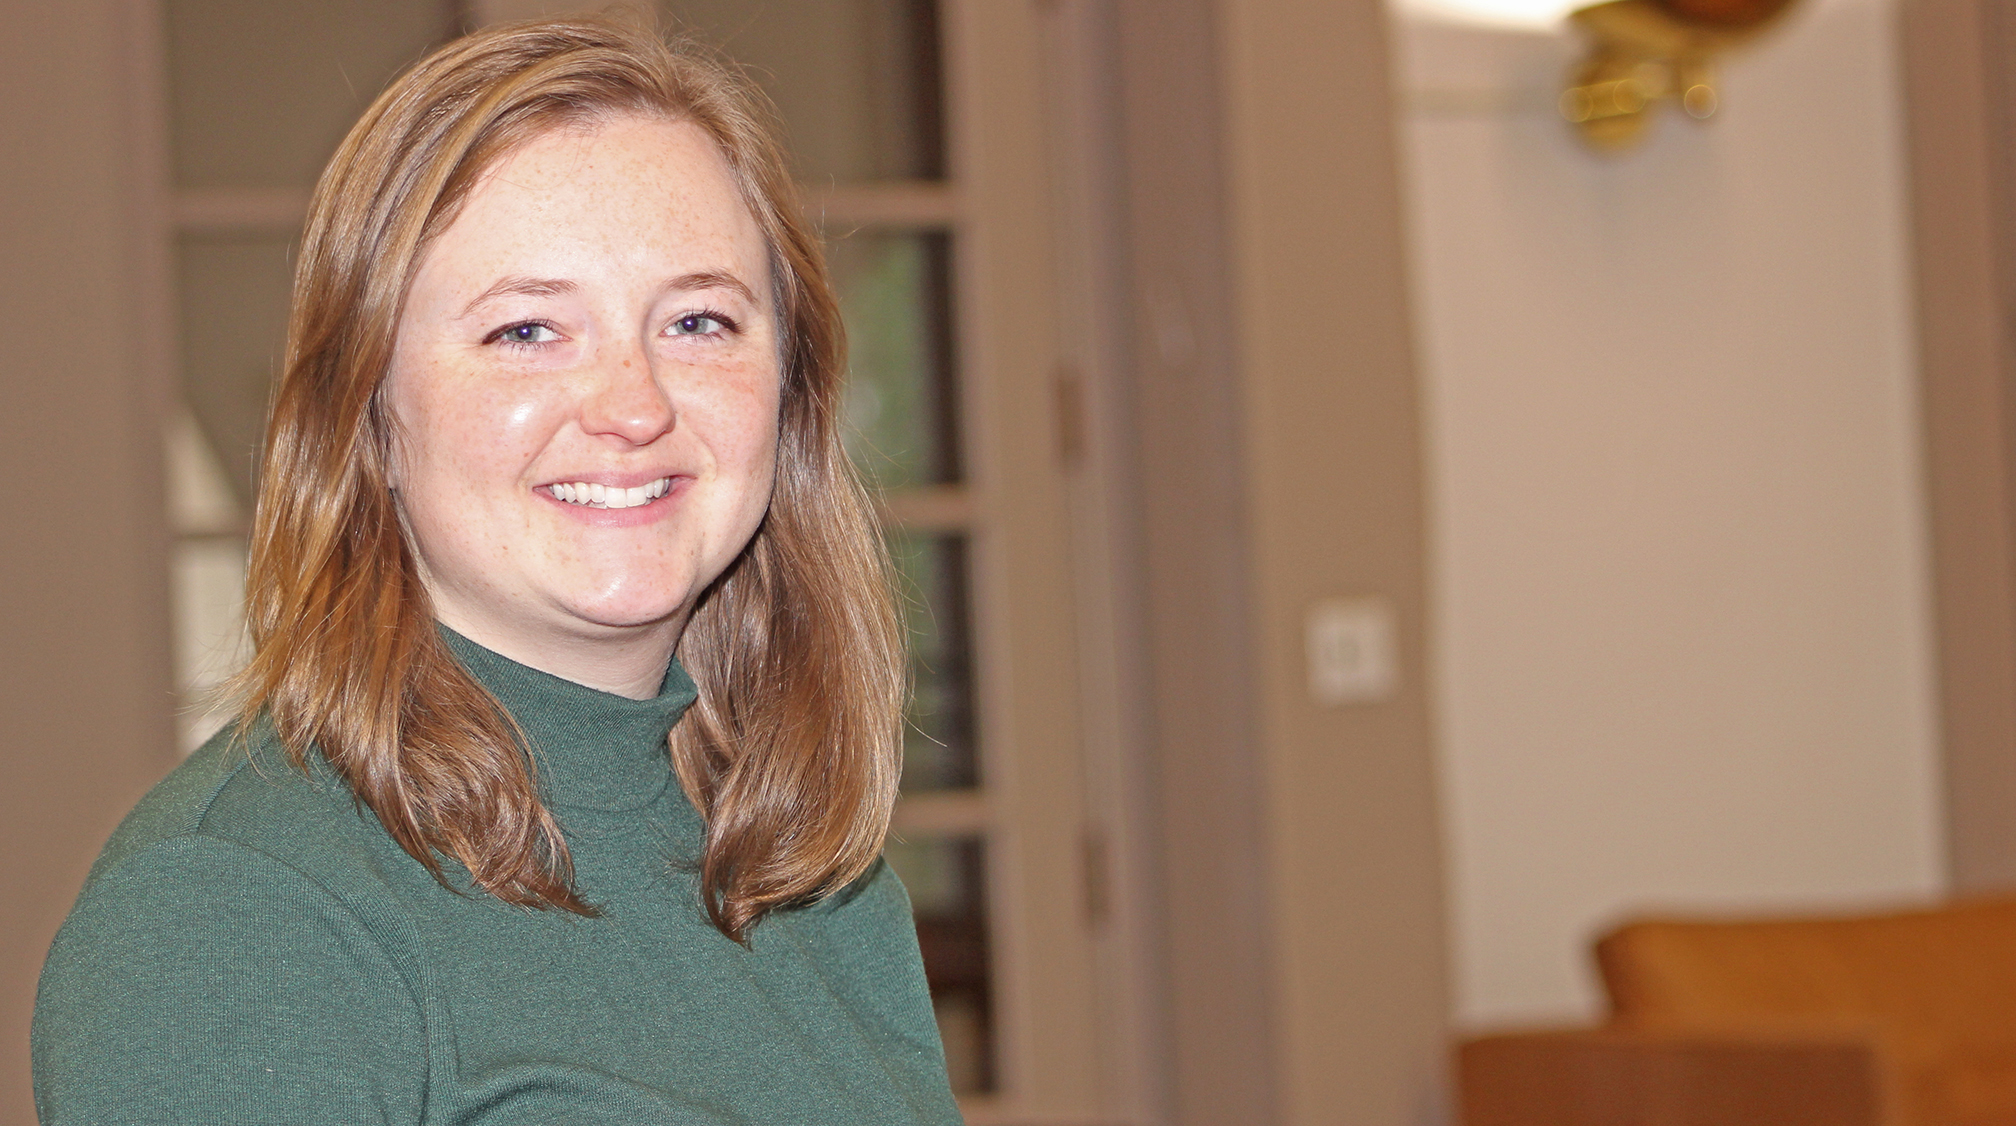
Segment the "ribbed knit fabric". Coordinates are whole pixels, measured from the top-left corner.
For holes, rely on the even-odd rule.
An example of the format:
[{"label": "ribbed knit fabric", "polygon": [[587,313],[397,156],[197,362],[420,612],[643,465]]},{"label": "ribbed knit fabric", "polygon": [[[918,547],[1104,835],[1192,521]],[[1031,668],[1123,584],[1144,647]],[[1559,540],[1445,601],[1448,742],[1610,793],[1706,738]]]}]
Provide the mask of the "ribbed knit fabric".
[{"label": "ribbed knit fabric", "polygon": [[536,672],[448,633],[457,655],[507,707],[529,736],[542,788],[572,848],[578,888],[602,917],[512,908],[483,893],[447,890],[401,850],[324,766],[305,776],[287,763],[269,735],[253,737],[250,755],[217,737],[143,799],[105,848],[44,966],[34,1025],[35,1092],[43,1124],[483,1124],[487,1126],[706,1124],[861,1126],[958,1123],[921,969],[908,898],[886,865],[824,903],[767,917],[744,950],[707,924],[692,871],[703,825],[671,774],[664,737],[695,696],[691,682],[674,663],[657,698],[635,702]]}]

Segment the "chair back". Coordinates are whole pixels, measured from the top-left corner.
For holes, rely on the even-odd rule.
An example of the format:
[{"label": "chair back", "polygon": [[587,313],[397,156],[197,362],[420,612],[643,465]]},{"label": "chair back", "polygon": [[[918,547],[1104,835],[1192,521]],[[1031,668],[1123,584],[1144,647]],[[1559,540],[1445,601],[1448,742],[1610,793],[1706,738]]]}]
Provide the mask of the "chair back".
[{"label": "chair back", "polygon": [[1648,920],[1624,925],[1599,940],[1595,951],[1616,1022],[1627,1026],[1673,1030],[1787,1027],[1869,1029],[1886,1042],[1914,1123],[2016,1124],[2016,898],[1963,902],[1939,909],[1850,917],[1721,922]]}]

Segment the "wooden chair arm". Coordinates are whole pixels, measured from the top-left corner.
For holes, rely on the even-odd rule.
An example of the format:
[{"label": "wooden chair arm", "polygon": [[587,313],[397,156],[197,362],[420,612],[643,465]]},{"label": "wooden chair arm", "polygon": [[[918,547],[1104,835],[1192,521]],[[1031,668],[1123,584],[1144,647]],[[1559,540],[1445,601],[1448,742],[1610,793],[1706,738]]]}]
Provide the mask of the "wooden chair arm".
[{"label": "wooden chair arm", "polygon": [[1850,1032],[1679,1033],[1609,1028],[1488,1035],[1459,1045],[1458,1066],[1463,1126],[1897,1126],[1881,1055],[1873,1038]]}]

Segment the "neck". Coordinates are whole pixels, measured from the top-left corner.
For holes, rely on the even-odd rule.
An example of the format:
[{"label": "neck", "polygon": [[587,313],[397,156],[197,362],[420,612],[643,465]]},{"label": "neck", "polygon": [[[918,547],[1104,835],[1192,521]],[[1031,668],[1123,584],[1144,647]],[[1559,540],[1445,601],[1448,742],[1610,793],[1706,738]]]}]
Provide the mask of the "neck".
[{"label": "neck", "polygon": [[511,715],[533,762],[541,799],[576,825],[592,811],[615,813],[638,810],[656,802],[672,784],[673,772],[668,755],[668,734],[696,696],[692,682],[673,660],[662,671],[660,689],[653,697],[632,700],[537,669],[493,651],[442,623],[440,633],[453,654]]},{"label": "neck", "polygon": [[613,630],[604,636],[539,638],[488,628],[484,622],[464,620],[445,607],[439,607],[440,622],[467,639],[517,663],[593,689],[635,700],[650,699],[658,694],[685,623],[684,618]]}]

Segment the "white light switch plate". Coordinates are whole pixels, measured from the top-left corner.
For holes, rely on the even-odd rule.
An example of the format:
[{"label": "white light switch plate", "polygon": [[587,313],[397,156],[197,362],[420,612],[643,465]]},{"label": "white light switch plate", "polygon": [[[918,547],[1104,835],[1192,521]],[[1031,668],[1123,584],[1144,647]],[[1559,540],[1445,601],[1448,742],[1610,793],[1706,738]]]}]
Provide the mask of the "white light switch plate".
[{"label": "white light switch plate", "polygon": [[1386,600],[1376,598],[1329,598],[1313,604],[1307,613],[1305,627],[1309,690],[1313,701],[1322,707],[1374,702],[1390,698],[1397,688],[1394,613]]}]

